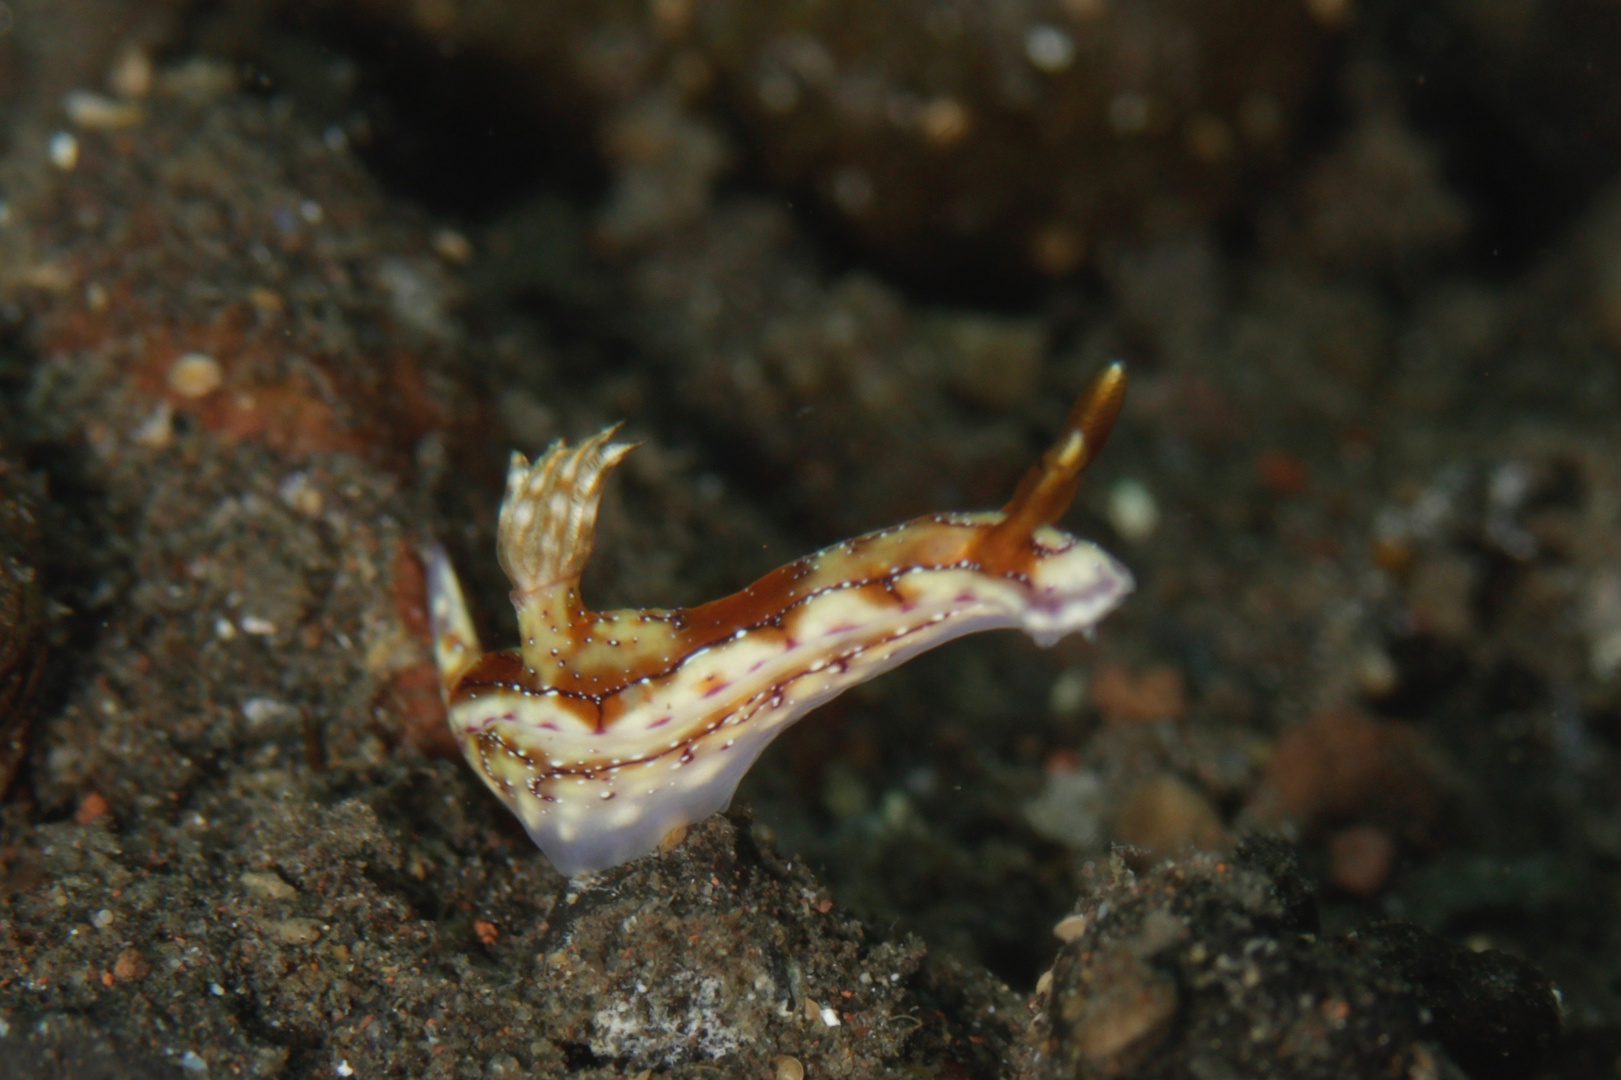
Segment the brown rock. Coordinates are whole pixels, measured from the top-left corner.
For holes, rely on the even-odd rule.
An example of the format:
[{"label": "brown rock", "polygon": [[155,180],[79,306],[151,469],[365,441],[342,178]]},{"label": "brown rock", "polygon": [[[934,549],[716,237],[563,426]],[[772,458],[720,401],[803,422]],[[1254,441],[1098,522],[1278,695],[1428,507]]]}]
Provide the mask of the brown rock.
[{"label": "brown rock", "polygon": [[1186,709],[1183,679],[1179,671],[1167,665],[1154,665],[1137,672],[1120,665],[1107,665],[1098,670],[1092,691],[1093,701],[1106,720],[1113,722],[1144,722],[1179,719]]},{"label": "brown rock", "polygon": [[1327,709],[1282,733],[1248,811],[1266,822],[1289,816],[1307,828],[1356,816],[1368,816],[1410,828],[1423,828],[1434,816],[1439,801],[1438,772],[1432,749],[1418,731],[1406,723],[1377,719],[1348,708]]},{"label": "brown rock", "polygon": [[1179,778],[1168,774],[1162,774],[1137,785],[1122,802],[1115,823],[1115,837],[1121,842],[1145,849],[1153,860],[1189,850],[1218,851],[1227,846],[1228,838],[1219,814],[1203,793]]},{"label": "brown rock", "polygon": [[1334,885],[1355,896],[1370,897],[1378,893],[1387,879],[1396,853],[1396,842],[1386,830],[1368,826],[1358,826],[1341,830],[1330,837],[1327,846],[1330,863],[1328,877]]},{"label": "brown rock", "polygon": [[151,965],[138,950],[131,948],[121,952],[115,962],[112,973],[117,981],[129,981],[142,979],[151,972]]},{"label": "brown rock", "polygon": [[1168,1032],[1180,999],[1174,980],[1123,948],[1104,953],[1092,963],[1085,992],[1066,993],[1056,1006],[1072,1033],[1071,1049],[1093,1076],[1124,1076],[1152,1050]]}]

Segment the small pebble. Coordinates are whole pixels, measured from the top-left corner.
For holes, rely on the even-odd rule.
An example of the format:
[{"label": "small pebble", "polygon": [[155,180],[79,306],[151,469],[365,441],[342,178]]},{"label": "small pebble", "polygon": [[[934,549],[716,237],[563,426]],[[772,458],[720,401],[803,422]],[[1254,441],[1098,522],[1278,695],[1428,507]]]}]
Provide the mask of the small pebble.
[{"label": "small pebble", "polygon": [[139,105],[132,102],[113,98],[87,90],[75,90],[67,93],[63,100],[64,111],[73,125],[84,130],[97,131],[112,131],[128,129],[139,125],[145,121],[145,112]]},{"label": "small pebble", "polygon": [[212,58],[196,57],[159,72],[155,85],[160,93],[187,99],[195,103],[204,103],[234,91],[238,84],[238,73],[232,64]]},{"label": "small pebble", "polygon": [[126,98],[139,98],[147,96],[152,90],[154,74],[151,58],[145,50],[138,47],[128,47],[119,54],[108,74],[108,86],[116,95]]},{"label": "small pebble", "polygon": [[1116,838],[1124,843],[1143,848],[1154,858],[1167,857],[1186,850],[1217,851],[1226,846],[1227,838],[1219,813],[1201,791],[1174,775],[1162,774],[1138,785],[1122,800],[1115,826]]},{"label": "small pebble", "polygon": [[240,875],[239,880],[249,892],[266,899],[283,900],[297,895],[298,890],[275,873],[267,871],[245,871]]},{"label": "small pebble", "polygon": [[1053,935],[1062,942],[1067,943],[1074,941],[1084,933],[1088,924],[1088,917],[1082,914],[1072,914],[1060,920],[1053,928]]},{"label": "small pebble", "polygon": [[79,155],[79,141],[69,132],[58,132],[51,137],[48,146],[48,155],[52,164],[62,171],[70,171],[76,167]]},{"label": "small pebble", "polygon": [[1106,507],[1106,515],[1110,523],[1123,539],[1133,543],[1147,540],[1156,530],[1161,516],[1155,498],[1145,485],[1135,479],[1121,478],[1110,487]]},{"label": "small pebble", "polygon": [[279,314],[285,310],[286,303],[283,297],[276,291],[264,286],[255,286],[248,290],[247,296],[250,304],[262,314],[271,315]]},{"label": "small pebble", "polygon": [[112,925],[114,921],[114,914],[109,910],[104,908],[95,912],[92,916],[90,921],[97,929],[104,929]]},{"label": "small pebble", "polygon": [[1088,680],[1086,670],[1080,667],[1072,667],[1066,669],[1055,678],[1049,690],[1049,710],[1054,717],[1060,719],[1073,719],[1079,716],[1087,703]]},{"label": "small pebble", "polygon": [[1067,69],[1074,61],[1075,49],[1073,39],[1059,27],[1049,24],[1038,24],[1027,29],[1025,40],[1026,57],[1033,66],[1047,74],[1057,74]]},{"label": "small pebble", "polygon": [[433,233],[431,241],[434,252],[448,262],[459,265],[468,262],[473,254],[472,244],[464,234],[450,228],[440,228]]},{"label": "small pebble", "polygon": [[1147,723],[1181,719],[1187,708],[1184,681],[1179,671],[1170,665],[1154,663],[1138,672],[1117,664],[1106,664],[1094,673],[1091,689],[1091,701],[1109,723]]},{"label": "small pebble", "polygon": [[182,1056],[179,1063],[182,1068],[192,1072],[204,1073],[208,1071],[209,1067],[207,1061],[194,1051],[188,1050]]},{"label": "small pebble", "polygon": [[275,623],[258,616],[250,615],[244,615],[238,621],[239,628],[246,634],[257,636],[272,636],[276,634],[278,629]]},{"label": "small pebble", "polygon": [[311,481],[307,473],[300,471],[289,475],[278,485],[278,494],[284,504],[290,508],[307,517],[318,517],[324,508],[324,499],[322,493]]},{"label": "small pebble", "polygon": [[108,800],[98,792],[93,791],[86,794],[81,800],[74,816],[75,822],[80,825],[87,825],[103,816],[109,809]]},{"label": "small pebble", "polygon": [[252,725],[261,725],[288,714],[292,711],[290,707],[275,699],[262,696],[256,696],[244,701],[242,708],[243,717]]},{"label": "small pebble", "polygon": [[1041,836],[1080,851],[1090,851],[1100,846],[1106,837],[1105,818],[1107,810],[1107,796],[1102,782],[1095,772],[1068,764],[1048,763],[1041,792],[1021,805],[1025,821]]},{"label": "small pebble", "polygon": [[1091,966],[1096,989],[1082,997],[1072,988],[1066,989],[1063,1014],[1070,1027],[1064,1034],[1077,1057],[1089,1067],[1075,1071],[1087,1075],[1117,1076],[1129,1075],[1124,1067],[1163,1039],[1171,1028],[1181,1002],[1176,982],[1151,964],[1122,948],[1099,957]]},{"label": "small pebble", "polygon": [[1371,646],[1361,652],[1357,659],[1356,674],[1359,688],[1364,696],[1376,700],[1389,696],[1396,689],[1399,679],[1399,673],[1393,660],[1385,650],[1377,646]]},{"label": "small pebble", "polygon": [[1385,830],[1367,826],[1344,828],[1328,840],[1329,869],[1328,878],[1334,885],[1352,895],[1365,898],[1374,896],[1381,890],[1389,876],[1396,852],[1395,842]]},{"label": "small pebble", "polygon": [[125,949],[118,955],[113,968],[113,974],[118,981],[130,981],[142,979],[151,972],[151,966],[140,952],[134,949]]},{"label": "small pebble", "polygon": [[181,356],[171,365],[167,374],[167,382],[171,390],[183,397],[190,399],[202,398],[220,388],[223,382],[223,371],[220,365],[212,356],[199,352],[191,352]]},{"label": "small pebble", "polygon": [[320,938],[322,931],[320,926],[315,920],[304,918],[289,918],[269,923],[267,927],[275,938],[288,945],[303,945],[312,943]]},{"label": "small pebble", "polygon": [[968,134],[971,127],[971,114],[965,106],[953,98],[940,97],[927,102],[919,112],[919,127],[926,141],[935,147],[944,148],[956,145]]},{"label": "small pebble", "polygon": [[139,446],[153,450],[160,450],[170,445],[174,438],[174,414],[172,406],[166,401],[160,401],[147,418],[133,432],[132,439]]},{"label": "small pebble", "polygon": [[781,1055],[774,1059],[775,1080],[804,1080],[805,1074],[804,1066],[797,1058],[786,1055]]}]

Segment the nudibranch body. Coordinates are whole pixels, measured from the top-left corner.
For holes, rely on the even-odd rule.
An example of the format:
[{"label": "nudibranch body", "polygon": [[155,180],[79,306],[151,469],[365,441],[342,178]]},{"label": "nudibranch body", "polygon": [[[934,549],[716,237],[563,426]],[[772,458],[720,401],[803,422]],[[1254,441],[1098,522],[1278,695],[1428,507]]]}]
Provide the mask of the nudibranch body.
[{"label": "nudibranch body", "polygon": [[1095,545],[1053,528],[1118,414],[1125,382],[1118,363],[1099,376],[1075,405],[1063,433],[1000,512],[931,515],[844,542],[781,567],[733,596],[688,609],[590,612],[578,592],[606,474],[633,446],[612,441],[614,427],[572,448],[560,440],[532,464],[514,452],[498,526],[498,551],[518,617],[521,647],[481,655],[458,581],[440,548],[429,550],[429,611],[451,727],[473,768],[514,813],[557,868],[567,874],[604,869],[652,851],[668,837],[727,806],[742,776],[771,740],[805,713],[847,689],[950,639],[986,629],[1020,628],[1044,645],[1097,624],[1133,588],[1129,571]]}]

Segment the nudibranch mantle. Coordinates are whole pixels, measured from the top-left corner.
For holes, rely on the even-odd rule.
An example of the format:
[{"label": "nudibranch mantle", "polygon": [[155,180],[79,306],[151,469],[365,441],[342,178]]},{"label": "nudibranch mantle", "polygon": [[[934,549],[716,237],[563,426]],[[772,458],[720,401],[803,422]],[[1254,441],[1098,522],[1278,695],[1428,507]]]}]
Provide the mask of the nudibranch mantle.
[{"label": "nudibranch mantle", "polygon": [[611,867],[657,849],[669,836],[727,807],[743,774],[777,735],[815,706],[937,644],[984,629],[1019,628],[1044,645],[1094,626],[1134,587],[1129,571],[1099,547],[1053,528],[1117,417],[1124,389],[1124,369],[1116,363],[1098,376],[1075,404],[1063,433],[1000,512],[931,515],[843,542],[782,567],[730,597],[687,609],[590,612],[578,593],[605,477],[633,445],[613,442],[614,427],[574,447],[560,440],[532,464],[514,452],[498,525],[498,555],[510,582],[522,640],[520,648],[481,654],[459,583],[441,547],[427,551],[430,616],[450,725],[472,766],[559,870],[570,875]]}]

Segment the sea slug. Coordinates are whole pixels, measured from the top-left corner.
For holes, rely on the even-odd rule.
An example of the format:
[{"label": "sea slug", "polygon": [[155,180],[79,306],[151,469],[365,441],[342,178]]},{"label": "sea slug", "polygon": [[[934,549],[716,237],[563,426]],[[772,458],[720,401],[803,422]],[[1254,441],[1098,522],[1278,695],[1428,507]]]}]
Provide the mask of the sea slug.
[{"label": "sea slug", "polygon": [[1126,378],[1118,362],[1098,375],[1078,399],[1057,442],[1030,471],[1001,512],[933,514],[834,545],[781,567],[732,596],[687,609],[592,612],[581,602],[580,577],[591,550],[599,501],[607,474],[634,446],[613,441],[615,426],[574,447],[560,440],[532,463],[514,452],[498,523],[498,556],[512,587],[521,640],[519,648],[481,653],[457,577],[437,544],[427,554],[430,616],[450,726],[470,763],[562,873],[602,870],[648,853],[729,803],[742,776],[772,739],[815,706],[927,649],[968,633],[997,628],[1021,628],[1043,646],[1092,627],[1134,587],[1129,571],[1097,546],[1051,527],[1073,499],[1080,475],[1101,448],[1120,410]]}]

